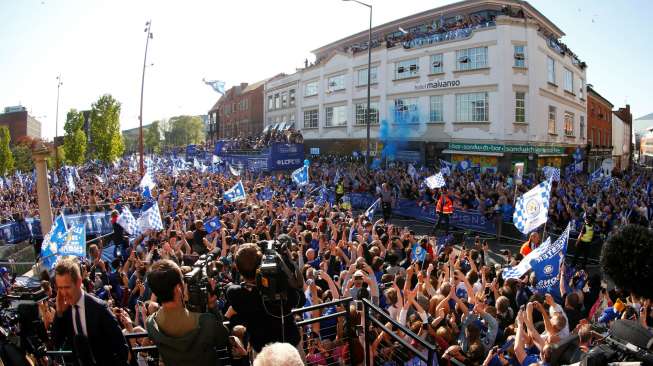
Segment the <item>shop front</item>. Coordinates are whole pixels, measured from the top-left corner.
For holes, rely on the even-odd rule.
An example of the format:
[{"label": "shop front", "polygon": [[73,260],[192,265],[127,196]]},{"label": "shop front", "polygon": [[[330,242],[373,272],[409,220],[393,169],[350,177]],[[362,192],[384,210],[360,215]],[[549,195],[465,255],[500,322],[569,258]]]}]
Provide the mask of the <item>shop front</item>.
[{"label": "shop front", "polygon": [[505,173],[511,173],[514,169],[515,164],[523,162],[526,173],[531,173],[544,166],[550,166],[561,167],[565,156],[565,147],[548,145],[544,146],[530,145],[490,144],[460,143],[450,142],[445,150],[442,151],[443,154],[450,154],[450,162],[455,163],[463,160],[467,160],[471,162],[473,167],[479,168],[480,172],[493,171],[497,171]]}]

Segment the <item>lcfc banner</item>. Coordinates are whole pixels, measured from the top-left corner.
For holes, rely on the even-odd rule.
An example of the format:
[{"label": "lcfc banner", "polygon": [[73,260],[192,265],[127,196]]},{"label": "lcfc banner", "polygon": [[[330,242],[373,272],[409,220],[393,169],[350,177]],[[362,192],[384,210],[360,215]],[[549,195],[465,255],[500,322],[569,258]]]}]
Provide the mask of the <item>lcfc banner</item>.
[{"label": "lcfc banner", "polygon": [[304,144],[290,144],[276,143],[271,146],[268,164],[268,170],[272,171],[283,170],[293,170],[302,166],[304,159]]}]

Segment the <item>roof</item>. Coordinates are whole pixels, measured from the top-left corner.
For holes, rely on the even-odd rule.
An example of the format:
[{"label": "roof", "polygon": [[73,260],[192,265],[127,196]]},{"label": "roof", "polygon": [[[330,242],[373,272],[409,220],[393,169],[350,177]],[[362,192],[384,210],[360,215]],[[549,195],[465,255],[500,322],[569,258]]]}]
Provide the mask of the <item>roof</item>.
[{"label": "roof", "polygon": [[650,113],[646,115],[639,118],[635,119],[636,121],[639,120],[653,120],[653,113]]},{"label": "roof", "polygon": [[[520,0],[465,0],[440,7],[431,9],[382,24],[372,28],[372,33],[383,32],[396,31],[399,25],[409,22],[414,22],[423,17],[434,16],[439,15],[445,12],[453,12],[468,8],[485,4],[492,6],[502,6],[507,5],[520,7],[527,11],[533,16],[547,25],[559,39],[566,34],[546,17],[526,1]],[[323,52],[328,49],[342,44],[343,45],[350,43],[359,38],[367,40],[369,30],[367,29],[358,33],[343,38],[313,50],[312,53],[317,54]]]},{"label": "roof", "polygon": [[250,92],[265,84],[266,81],[270,79],[266,79],[250,84],[242,91],[242,94]]}]

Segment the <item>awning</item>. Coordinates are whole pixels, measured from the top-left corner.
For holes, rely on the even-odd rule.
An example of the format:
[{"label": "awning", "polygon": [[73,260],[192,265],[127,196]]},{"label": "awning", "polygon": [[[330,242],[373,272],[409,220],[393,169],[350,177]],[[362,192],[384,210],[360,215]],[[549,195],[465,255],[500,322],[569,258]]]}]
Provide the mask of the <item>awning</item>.
[{"label": "awning", "polygon": [[452,150],[446,149],[442,151],[442,153],[447,154],[456,154],[467,155],[488,156],[495,156],[500,157],[505,155],[503,153],[487,152],[464,151]]},{"label": "awning", "polygon": [[277,128],[278,131],[282,131],[286,129],[285,128],[286,122],[281,122]]}]

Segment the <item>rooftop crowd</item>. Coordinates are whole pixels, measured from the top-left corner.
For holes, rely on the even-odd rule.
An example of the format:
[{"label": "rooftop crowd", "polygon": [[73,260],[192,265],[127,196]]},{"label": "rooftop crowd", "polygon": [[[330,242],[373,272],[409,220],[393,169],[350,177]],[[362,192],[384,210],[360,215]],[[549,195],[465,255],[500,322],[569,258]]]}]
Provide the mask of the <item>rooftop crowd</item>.
[{"label": "rooftop crowd", "polygon": [[[590,324],[610,322],[617,318],[635,319],[649,327],[653,325],[653,310],[649,299],[617,288],[607,288],[600,275],[567,265],[561,270],[559,296],[536,292],[532,272],[519,279],[503,280],[501,269],[519,263],[523,255],[516,250],[502,254],[499,259],[490,261],[489,244],[476,237],[472,246],[441,245],[437,236],[418,235],[413,229],[396,224],[390,211],[371,219],[341,202],[349,192],[367,192],[392,205],[399,198],[414,199],[419,206],[435,205],[440,191],[428,189],[422,181],[435,171],[429,168],[413,169],[400,162],[378,170],[367,170],[358,159],[332,156],[311,161],[309,188],[298,188],[287,173],[274,175],[245,173],[242,177],[189,169],[174,177],[164,169],[166,159],[153,158],[156,187],[151,193],[160,208],[164,229],[129,238],[117,221],[122,205],[137,208],[144,204],[139,175],[128,158],[110,167],[90,165],[78,169],[75,192],[70,192],[62,178],[50,186],[53,209],[64,214],[84,212],[111,211],[114,234],[90,246],[80,269],[83,290],[106,302],[124,334],[148,330],[148,318],[158,319],[171,311],[164,308],[150,285],[152,268],[167,259],[186,272],[199,256],[217,249],[220,257],[214,264],[218,274],[210,280],[211,289],[243,281],[236,254],[248,244],[287,235],[292,243],[289,250],[304,279],[302,305],[316,304],[350,296],[354,299],[368,298],[401,324],[436,347],[439,364],[458,361],[466,365],[551,364],[551,347],[571,333],[577,334],[581,343],[580,352],[586,352],[593,341]],[[571,220],[579,229],[587,217],[592,218],[595,240],[599,244],[617,228],[628,222],[649,226],[652,175],[646,170],[631,170],[614,176],[610,184],[589,181],[581,174],[559,180],[553,187],[548,223],[550,231],[562,231]],[[516,190],[512,177],[499,173],[479,173],[472,171],[454,171],[446,180],[456,210],[476,210],[499,221],[511,221],[514,199],[544,179],[541,175],[528,175]],[[363,363],[363,333],[345,329],[341,320],[329,319],[300,328],[302,358],[310,365],[329,365],[349,361]],[[236,364],[248,364],[248,353],[260,353],[267,340],[253,335],[252,326],[239,317],[235,298],[212,292],[208,299],[213,313],[229,321],[231,352]],[[0,188],[0,207],[4,222],[38,215],[36,197],[26,186],[13,179]],[[417,365],[421,362],[378,329],[373,327],[370,359],[377,365]],[[56,318],[57,284],[53,275],[44,271],[39,279],[50,298],[39,306],[45,329],[51,331]],[[363,317],[356,305],[346,309],[339,305],[304,314],[307,319],[346,310],[357,325]],[[247,199],[231,203],[222,194],[240,180],[245,188]],[[310,192],[323,185],[336,191],[337,203],[322,202]],[[412,244],[417,243],[428,253],[420,262],[411,257]],[[122,248],[110,262],[103,260],[103,253],[110,244]],[[208,234],[204,222],[219,216],[222,228]],[[178,360],[194,346],[180,342]],[[145,338],[129,341],[141,345],[151,344],[151,339]],[[149,364],[146,354],[138,354],[138,364]],[[47,341],[52,349],[59,346],[54,338]],[[418,343],[412,343],[418,350],[425,351]],[[177,334],[168,328],[170,338]],[[98,175],[107,177],[102,183]]]}]

